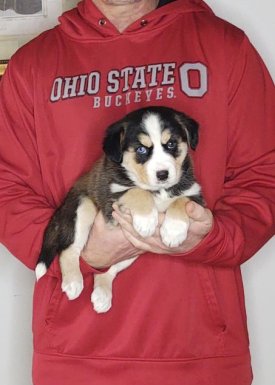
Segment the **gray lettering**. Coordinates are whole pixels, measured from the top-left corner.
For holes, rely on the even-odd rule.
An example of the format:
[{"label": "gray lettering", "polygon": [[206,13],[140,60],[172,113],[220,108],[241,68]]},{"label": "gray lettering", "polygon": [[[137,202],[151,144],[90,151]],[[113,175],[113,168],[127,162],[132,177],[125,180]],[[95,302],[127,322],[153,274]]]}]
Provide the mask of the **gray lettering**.
[{"label": "gray lettering", "polygon": [[61,98],[62,88],[63,80],[62,78],[59,78],[55,79],[52,89],[50,100],[53,102],[57,101]]},{"label": "gray lettering", "polygon": [[[191,97],[201,97],[207,92],[208,88],[208,79],[207,68],[204,64],[200,63],[184,63],[180,68],[181,88],[183,92],[187,95]],[[190,84],[189,75],[189,71],[198,71],[200,76],[200,84],[199,88],[191,88]]]},{"label": "gray lettering", "polygon": [[100,73],[96,72],[91,72],[88,78],[88,81],[87,92],[89,95],[93,95],[98,93],[99,91],[100,77]]}]

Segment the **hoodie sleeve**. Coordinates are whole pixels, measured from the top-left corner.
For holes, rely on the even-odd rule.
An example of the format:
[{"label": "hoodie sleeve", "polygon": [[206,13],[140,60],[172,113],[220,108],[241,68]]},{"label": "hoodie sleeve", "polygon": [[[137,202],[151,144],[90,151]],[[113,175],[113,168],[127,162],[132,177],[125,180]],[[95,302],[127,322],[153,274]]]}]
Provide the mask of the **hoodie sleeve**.
[{"label": "hoodie sleeve", "polygon": [[34,268],[40,251],[44,230],[54,210],[50,205],[43,192],[43,186],[38,154],[35,130],[35,121],[33,107],[33,97],[32,93],[33,87],[32,70],[29,64],[24,63],[24,59],[18,54],[11,61],[0,83],[0,202],[1,219],[0,224],[0,240],[9,250],[13,254],[27,266],[32,269]]},{"label": "hoodie sleeve", "polygon": [[209,264],[226,267],[234,267],[243,263],[255,254],[267,241],[274,233],[275,203],[275,96],[274,85],[260,57],[245,36],[234,66],[229,77],[228,124],[228,136],[227,169],[222,193],[213,210],[214,218],[214,225],[212,230],[200,244],[189,253],[185,254],[185,259],[189,261]]}]

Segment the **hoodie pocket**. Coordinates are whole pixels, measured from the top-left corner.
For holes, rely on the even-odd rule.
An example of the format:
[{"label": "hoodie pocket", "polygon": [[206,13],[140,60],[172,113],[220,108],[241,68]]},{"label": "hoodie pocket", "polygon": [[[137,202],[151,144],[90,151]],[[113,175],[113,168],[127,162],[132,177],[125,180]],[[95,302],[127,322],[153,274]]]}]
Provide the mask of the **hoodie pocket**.
[{"label": "hoodie pocket", "polygon": [[41,291],[44,284],[48,286],[44,288],[43,303],[37,298],[36,304],[40,322],[35,331],[37,346],[40,351],[51,351],[60,354],[96,358],[137,359],[190,359],[224,355],[225,351],[226,325],[220,304],[214,268],[208,266],[188,264],[184,264],[181,259],[154,255],[141,258],[131,267],[118,276],[114,284],[112,309],[108,313],[98,314],[94,311],[90,300],[93,283],[93,274],[89,274],[84,277],[84,289],[79,298],[70,302],[62,291],[60,278],[46,277],[39,288]]},{"label": "hoodie pocket", "polygon": [[212,319],[213,324],[216,328],[222,332],[226,332],[226,323],[223,315],[218,296],[218,293],[215,273],[215,269],[211,266],[199,265],[197,270],[202,288],[205,298],[207,304],[209,309],[209,313]]},{"label": "hoodie pocket", "polygon": [[36,283],[34,291],[33,302],[33,320],[32,324],[34,339],[34,347],[36,351],[43,351],[51,346],[52,336],[53,336],[52,327],[56,314],[58,310],[58,306],[63,294],[60,288],[60,280],[56,277],[51,276],[47,274]]}]

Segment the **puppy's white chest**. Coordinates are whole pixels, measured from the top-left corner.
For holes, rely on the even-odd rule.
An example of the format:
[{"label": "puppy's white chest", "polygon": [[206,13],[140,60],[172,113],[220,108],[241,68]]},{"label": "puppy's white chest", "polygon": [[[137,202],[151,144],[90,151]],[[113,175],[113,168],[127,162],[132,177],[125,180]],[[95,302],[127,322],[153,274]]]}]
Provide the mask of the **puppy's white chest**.
[{"label": "puppy's white chest", "polygon": [[164,190],[160,190],[157,194],[154,195],[154,200],[157,208],[159,212],[165,212],[172,202],[176,200],[179,197],[170,197],[166,190],[162,189]]}]

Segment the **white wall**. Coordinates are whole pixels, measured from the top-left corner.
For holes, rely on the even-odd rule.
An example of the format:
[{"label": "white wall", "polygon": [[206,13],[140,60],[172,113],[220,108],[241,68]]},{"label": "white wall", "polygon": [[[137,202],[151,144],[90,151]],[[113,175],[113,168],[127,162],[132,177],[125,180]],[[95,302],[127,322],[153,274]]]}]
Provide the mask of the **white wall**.
[{"label": "white wall", "polygon": [[[46,9],[47,17],[33,17],[28,20],[23,16],[16,19],[16,24],[13,20],[5,19],[0,21],[0,60],[5,60],[10,58],[16,50],[29,41],[44,30],[51,28],[56,24],[57,16],[61,13],[71,8],[80,1],[78,0],[47,0]],[[18,29],[21,33],[17,34]]]},{"label": "white wall", "polygon": [[[0,307],[1,311],[0,322],[0,385],[31,385],[31,364],[32,346],[31,325],[33,274],[16,261],[4,248],[0,246]],[[273,238],[255,257],[242,266],[244,280],[254,374],[253,385],[275,385],[275,282],[274,278],[275,266],[275,260],[273,256],[275,248],[275,238]],[[243,0],[239,1],[227,0],[205,0],[218,15],[228,20],[246,31],[248,35],[264,59],[274,79],[275,79],[275,5],[274,0]]]}]

